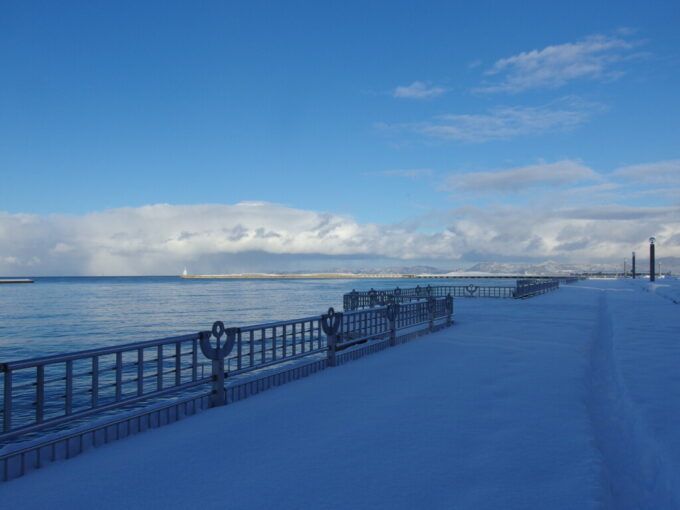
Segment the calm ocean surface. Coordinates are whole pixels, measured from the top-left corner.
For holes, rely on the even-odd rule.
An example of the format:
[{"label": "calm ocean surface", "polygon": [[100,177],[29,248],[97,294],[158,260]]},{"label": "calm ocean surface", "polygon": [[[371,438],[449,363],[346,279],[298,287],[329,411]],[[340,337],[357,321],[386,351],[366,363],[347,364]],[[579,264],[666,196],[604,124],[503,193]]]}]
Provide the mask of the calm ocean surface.
[{"label": "calm ocean surface", "polygon": [[331,306],[342,310],[342,295],[352,290],[385,289],[433,285],[447,285],[514,286],[515,280],[336,279],[319,280],[187,280],[173,277],[148,277],[34,278],[35,284],[0,285],[0,362],[9,361],[106,346],[154,339],[210,329],[213,321],[222,320],[227,326],[238,326],[319,315]]}]

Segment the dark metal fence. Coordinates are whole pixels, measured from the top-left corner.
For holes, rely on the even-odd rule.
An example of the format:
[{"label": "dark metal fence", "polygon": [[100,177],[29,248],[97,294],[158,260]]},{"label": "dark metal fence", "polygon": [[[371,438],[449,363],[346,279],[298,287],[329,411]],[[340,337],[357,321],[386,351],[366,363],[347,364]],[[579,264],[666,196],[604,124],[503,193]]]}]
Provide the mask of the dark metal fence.
[{"label": "dark metal fence", "polygon": [[386,306],[376,307],[337,313],[331,308],[328,313],[321,316],[321,323],[328,340],[328,358],[331,365],[335,364],[335,353],[371,339],[389,338],[392,345],[396,341],[397,331],[418,327],[426,324],[430,331],[434,330],[435,322],[445,318],[446,325],[450,325],[454,310],[453,299],[450,295],[445,297],[420,299],[405,303],[392,303]]},{"label": "dark metal fence", "polygon": [[208,382],[211,378],[199,373],[198,347],[199,333],[112,347],[5,363],[0,363],[3,391],[3,406],[0,412],[2,427],[1,439],[55,425],[125,405],[183,390]]},{"label": "dark metal fence", "polygon": [[559,281],[554,279],[546,280],[539,280],[530,279],[526,280],[518,280],[514,298],[525,298],[545,293],[559,288]]},{"label": "dark metal fence", "polygon": [[560,283],[570,284],[573,283],[578,282],[578,281],[583,278],[567,276],[569,277],[561,277],[557,278]]},{"label": "dark metal fence", "polygon": [[470,284],[465,286],[431,286],[400,289],[399,287],[389,290],[385,290],[353,291],[343,295],[343,308],[347,311],[384,306],[393,303],[406,303],[414,300],[425,299],[432,297],[444,297],[449,295],[453,297],[486,297],[507,298],[514,297],[515,287],[509,286],[484,287]]},{"label": "dark metal fence", "polygon": [[312,355],[326,353],[329,364],[333,366],[336,352],[370,340],[395,336],[397,331],[426,325],[431,331],[435,321],[450,323],[453,312],[453,298],[448,297],[417,299],[405,304],[397,304],[352,312],[336,313],[331,309],[325,315],[237,328],[225,328],[222,322],[216,322],[211,331],[144,342],[12,362],[0,363],[0,385],[2,397],[0,441],[136,403],[142,405],[159,397],[173,398],[191,388],[210,393],[211,406],[225,404],[225,377],[232,376]]},{"label": "dark metal fence", "polygon": [[235,328],[235,347],[225,361],[226,369],[230,374],[234,375],[274,364],[284,360],[304,356],[326,350],[326,343],[321,331],[320,316],[306,318]]},{"label": "dark metal fence", "polygon": [[559,288],[559,280],[552,279],[537,279],[517,280],[516,286],[479,286],[475,285],[431,286],[400,289],[399,287],[389,290],[385,290],[353,291],[343,295],[343,309],[347,311],[383,306],[393,303],[406,303],[414,300],[451,295],[453,297],[511,298],[523,298],[536,295]]}]

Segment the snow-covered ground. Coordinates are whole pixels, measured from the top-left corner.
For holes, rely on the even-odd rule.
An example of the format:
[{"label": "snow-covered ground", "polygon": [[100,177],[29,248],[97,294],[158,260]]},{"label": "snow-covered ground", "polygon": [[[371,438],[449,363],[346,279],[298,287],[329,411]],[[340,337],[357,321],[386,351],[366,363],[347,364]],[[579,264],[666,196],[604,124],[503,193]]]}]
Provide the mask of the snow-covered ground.
[{"label": "snow-covered ground", "polygon": [[580,282],[529,300],[456,300],[456,326],[414,341],[163,428],[108,445],[0,486],[2,508],[274,508],[611,509],[680,509],[680,307],[664,295],[680,291],[680,281],[658,282],[602,280]]},{"label": "snow-covered ground", "polygon": [[654,282],[646,282],[642,284],[644,289],[650,292],[653,292],[663,297],[672,301],[677,304],[680,304],[680,285],[678,284],[678,280],[664,279],[658,279]]}]

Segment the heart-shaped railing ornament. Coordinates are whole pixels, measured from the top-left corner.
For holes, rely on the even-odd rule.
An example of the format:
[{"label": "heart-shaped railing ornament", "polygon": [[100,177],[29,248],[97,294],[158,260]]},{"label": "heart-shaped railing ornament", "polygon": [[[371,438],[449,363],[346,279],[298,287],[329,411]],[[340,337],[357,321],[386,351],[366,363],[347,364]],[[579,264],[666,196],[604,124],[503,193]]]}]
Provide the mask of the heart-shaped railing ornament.
[{"label": "heart-shaped railing ornament", "polygon": [[478,291],[479,287],[475,285],[471,284],[469,284],[465,289],[468,294],[471,295],[475,294]]},{"label": "heart-shaped railing ornament", "polygon": [[[202,332],[200,335],[200,348],[205,357],[212,360],[222,360],[230,353],[234,346],[238,328],[231,328],[225,329],[223,321],[217,321],[213,324],[211,332]],[[213,347],[210,341],[211,335],[215,337],[217,346]],[[221,343],[221,337],[226,334],[226,337],[223,343]]]},{"label": "heart-shaped railing ornament", "polygon": [[330,307],[327,313],[321,316],[321,325],[324,332],[327,336],[335,336],[339,331],[342,319],[342,313],[335,312],[334,308]]}]

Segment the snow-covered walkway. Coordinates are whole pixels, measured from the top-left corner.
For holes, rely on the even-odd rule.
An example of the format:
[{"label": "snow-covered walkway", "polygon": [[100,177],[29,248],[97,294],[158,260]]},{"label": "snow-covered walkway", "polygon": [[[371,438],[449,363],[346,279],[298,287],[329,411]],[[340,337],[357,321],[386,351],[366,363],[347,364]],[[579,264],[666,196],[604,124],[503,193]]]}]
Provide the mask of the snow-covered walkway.
[{"label": "snow-covered walkway", "polygon": [[680,308],[645,282],[590,280],[530,300],[456,300],[456,326],[440,332],[183,421],[106,446],[0,486],[2,508],[287,508],[381,508],[510,509],[679,508],[680,438]]}]

